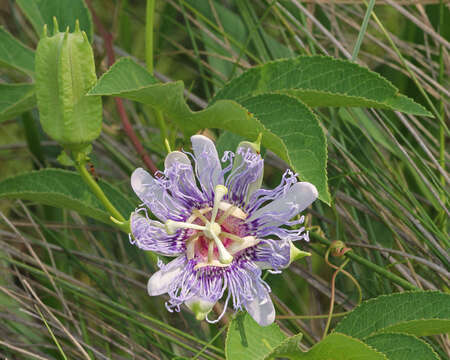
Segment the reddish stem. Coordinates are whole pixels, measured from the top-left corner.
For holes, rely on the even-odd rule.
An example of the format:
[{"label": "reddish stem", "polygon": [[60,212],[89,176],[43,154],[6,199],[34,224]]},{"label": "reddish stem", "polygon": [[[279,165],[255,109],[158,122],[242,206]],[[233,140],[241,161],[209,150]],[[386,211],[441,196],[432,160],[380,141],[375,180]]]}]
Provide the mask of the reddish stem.
[{"label": "reddish stem", "polygon": [[[145,150],[133,129],[125,110],[122,99],[116,97],[114,99],[116,103],[116,107],[120,117],[124,131],[132,143],[135,149],[148,169],[154,174],[159,170],[157,168]],[[86,2],[91,12],[94,24],[103,39],[108,61],[108,67],[112,66],[115,62],[115,54],[113,46],[113,38],[112,34],[108,32],[99,19],[92,5],[90,0],[87,0]]]}]

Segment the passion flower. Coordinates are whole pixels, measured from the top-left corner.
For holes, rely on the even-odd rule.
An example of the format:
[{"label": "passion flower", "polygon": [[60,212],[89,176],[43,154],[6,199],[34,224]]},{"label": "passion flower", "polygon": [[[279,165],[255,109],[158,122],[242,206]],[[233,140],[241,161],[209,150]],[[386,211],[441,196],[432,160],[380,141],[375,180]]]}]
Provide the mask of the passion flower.
[{"label": "passion flower", "polygon": [[[179,311],[182,303],[194,311],[198,319],[205,319],[210,322],[217,322],[225,312],[231,299],[234,310],[245,309],[262,327],[271,324],[275,318],[275,310],[269,294],[270,287],[261,277],[263,268],[279,271],[289,265],[293,256],[298,257],[299,251],[293,246],[292,241],[308,240],[308,234],[303,227],[292,229],[303,223],[304,217],[293,219],[319,196],[314,185],[306,182],[299,182],[291,170],[286,171],[279,186],[272,190],[260,189],[263,173],[263,160],[259,153],[259,146],[248,142],[242,142],[235,153],[226,151],[221,161],[226,165],[223,169],[213,142],[205,136],[196,135],[191,138],[193,149],[193,154],[176,151],[169,153],[165,160],[165,171],[158,177],[153,177],[141,168],[135,170],[131,179],[132,187],[144,204],[131,215],[131,241],[140,248],[176,258],[167,264],[159,263],[160,269],[148,280],[148,293],[153,296],[167,293],[170,298],[165,304],[169,311]],[[208,314],[216,302],[226,295],[223,313],[215,320],[208,319]],[[160,220],[156,221],[148,217],[147,208]]]}]

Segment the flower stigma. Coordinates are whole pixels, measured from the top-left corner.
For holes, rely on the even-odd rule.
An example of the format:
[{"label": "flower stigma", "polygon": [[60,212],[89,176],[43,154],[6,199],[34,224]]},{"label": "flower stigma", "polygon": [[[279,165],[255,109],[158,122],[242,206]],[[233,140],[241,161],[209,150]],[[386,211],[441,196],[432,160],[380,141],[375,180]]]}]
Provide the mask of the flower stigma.
[{"label": "flower stigma", "polygon": [[[230,216],[242,220],[246,218],[246,214],[240,209],[222,200],[229,190],[223,185],[217,185],[214,190],[214,199],[213,208],[195,209],[192,216],[185,222],[167,220],[165,224],[165,229],[168,234],[175,234],[178,229],[189,229],[198,231],[186,241],[188,258],[192,258],[200,252],[202,245],[198,245],[199,241],[207,241],[207,262],[201,262],[195,266],[197,269],[205,266],[217,266],[221,267],[230,265],[234,258],[227,247],[235,253],[255,244],[258,242],[254,237],[248,236],[243,238],[222,229],[222,225]],[[221,210],[221,215],[217,221],[215,219]],[[210,213],[210,219],[204,217]],[[215,252],[216,248],[218,256],[216,260]],[[224,241],[227,241],[227,246],[224,245]],[[197,223],[203,221],[203,225]]]}]

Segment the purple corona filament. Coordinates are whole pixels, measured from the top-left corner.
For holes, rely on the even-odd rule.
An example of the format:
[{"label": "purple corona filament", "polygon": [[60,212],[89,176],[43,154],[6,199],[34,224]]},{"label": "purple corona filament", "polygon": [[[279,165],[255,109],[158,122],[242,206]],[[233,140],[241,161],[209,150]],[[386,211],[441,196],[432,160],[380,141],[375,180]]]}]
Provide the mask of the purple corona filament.
[{"label": "purple corona filament", "polygon": [[[180,311],[180,307],[184,304],[196,313],[198,319],[205,319],[210,322],[217,322],[225,312],[229,302],[235,310],[244,309],[262,326],[270,325],[275,319],[275,310],[269,294],[271,289],[261,277],[263,268],[278,272],[290,264],[293,245],[292,241],[309,240],[304,228],[290,229],[292,225],[303,224],[304,218],[292,220],[318,197],[317,189],[310,183],[297,181],[296,175],[289,170],[284,174],[280,185],[273,190],[261,189],[263,170],[263,160],[252,144],[245,141],[239,145],[236,153],[226,152],[221,160],[226,163],[223,169],[213,142],[204,136],[196,135],[191,138],[193,149],[193,166],[187,154],[177,151],[169,153],[165,160],[165,171],[157,179],[139,167],[132,174],[131,183],[134,190],[144,204],[131,215],[132,242],[140,248],[175,258],[167,264],[159,263],[160,268],[148,281],[148,293],[153,296],[166,293],[170,296],[166,306],[169,311]],[[217,301],[225,297],[224,312],[215,320],[210,320],[207,315]],[[159,220],[151,220],[147,214],[147,207]]]}]

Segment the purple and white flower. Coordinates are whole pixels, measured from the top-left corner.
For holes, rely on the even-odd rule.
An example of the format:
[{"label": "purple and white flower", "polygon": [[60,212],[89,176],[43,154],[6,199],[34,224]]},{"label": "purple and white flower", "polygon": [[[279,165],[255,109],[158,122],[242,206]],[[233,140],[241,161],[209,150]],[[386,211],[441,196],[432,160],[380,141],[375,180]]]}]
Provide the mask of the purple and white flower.
[{"label": "purple and white flower", "polygon": [[[270,325],[275,319],[275,310],[269,294],[271,289],[261,277],[263,268],[277,272],[291,264],[293,252],[298,251],[291,242],[303,239],[308,241],[308,234],[301,225],[305,217],[293,219],[316,199],[318,194],[313,184],[298,181],[290,170],[286,171],[279,186],[272,190],[261,189],[263,173],[263,160],[254,144],[242,141],[235,153],[226,151],[221,161],[225,164],[223,169],[213,142],[205,136],[196,135],[192,137],[193,154],[176,151],[169,153],[165,160],[165,171],[158,177],[153,177],[140,167],[134,171],[131,178],[132,187],[144,204],[131,215],[131,241],[140,248],[176,258],[167,264],[159,263],[160,269],[148,280],[148,294],[154,296],[166,293],[171,297],[165,304],[169,311],[179,311],[182,303],[194,311],[198,319],[206,319],[210,322],[217,322],[224,313],[230,300],[235,310],[244,309],[262,326]],[[225,296],[224,312],[215,320],[208,319],[208,314],[216,302]],[[160,221],[151,220],[146,213],[148,208]]]}]

